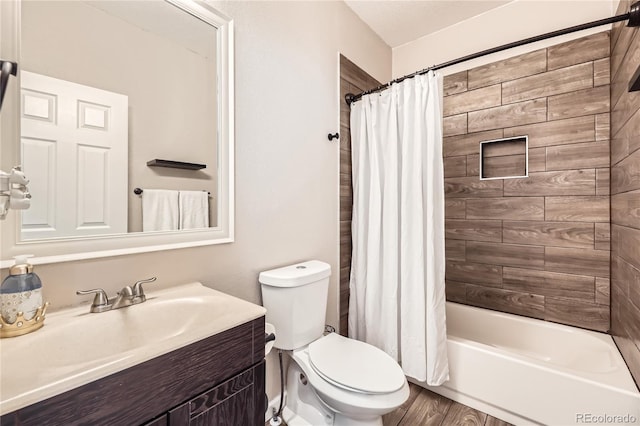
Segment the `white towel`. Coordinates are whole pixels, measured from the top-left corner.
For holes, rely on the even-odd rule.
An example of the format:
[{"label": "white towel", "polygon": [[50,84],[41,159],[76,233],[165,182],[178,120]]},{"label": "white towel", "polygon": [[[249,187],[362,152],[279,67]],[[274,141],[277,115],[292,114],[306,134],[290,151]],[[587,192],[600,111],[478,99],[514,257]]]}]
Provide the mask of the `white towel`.
[{"label": "white towel", "polygon": [[160,190],[144,189],[142,196],[143,231],[155,231],[178,230],[179,219],[178,196],[178,191],[170,190]]},{"label": "white towel", "polygon": [[180,229],[190,229],[205,228],[209,227],[209,199],[207,191],[180,191],[179,195]]}]

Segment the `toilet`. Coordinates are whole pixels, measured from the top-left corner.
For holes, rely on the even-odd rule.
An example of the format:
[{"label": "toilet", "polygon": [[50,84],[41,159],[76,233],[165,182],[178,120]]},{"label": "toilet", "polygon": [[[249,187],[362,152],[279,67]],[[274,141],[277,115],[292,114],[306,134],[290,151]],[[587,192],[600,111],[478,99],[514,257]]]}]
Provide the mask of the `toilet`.
[{"label": "toilet", "polygon": [[326,263],[313,260],[259,273],[264,306],[267,310],[266,321],[274,325],[276,330],[275,347],[287,351],[291,359],[287,372],[286,401],[283,417],[288,426],[308,425],[365,426],[382,426],[382,416],[403,404],[409,398],[409,386],[401,368],[395,360],[381,350],[369,344],[344,337],[336,333],[325,334],[325,315],[331,266]]}]

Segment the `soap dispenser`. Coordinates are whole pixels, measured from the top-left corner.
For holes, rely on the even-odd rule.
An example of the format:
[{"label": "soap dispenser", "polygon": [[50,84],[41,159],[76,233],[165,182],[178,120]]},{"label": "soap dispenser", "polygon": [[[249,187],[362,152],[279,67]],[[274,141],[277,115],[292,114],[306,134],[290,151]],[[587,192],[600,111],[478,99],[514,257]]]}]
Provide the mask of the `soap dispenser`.
[{"label": "soap dispenser", "polygon": [[15,256],[15,263],[10,269],[10,275],[5,278],[0,287],[0,337],[11,337],[37,330],[43,325],[46,306],[43,302],[41,280],[33,271],[33,266],[27,262],[30,255]]}]

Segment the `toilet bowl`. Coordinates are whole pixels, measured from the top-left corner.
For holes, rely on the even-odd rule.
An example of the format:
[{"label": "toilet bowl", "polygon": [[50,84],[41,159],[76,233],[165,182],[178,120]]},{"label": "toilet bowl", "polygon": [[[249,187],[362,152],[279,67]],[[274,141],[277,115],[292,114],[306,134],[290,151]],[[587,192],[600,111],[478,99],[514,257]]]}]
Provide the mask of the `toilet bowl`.
[{"label": "toilet bowl", "polygon": [[402,370],[395,360],[381,350],[369,344],[344,337],[335,333],[323,334],[330,265],[317,261],[310,261],[261,273],[259,279],[262,286],[263,304],[267,309],[266,320],[274,325],[277,330],[275,348],[287,350],[291,360],[287,375],[287,399],[283,416],[289,426],[308,425],[364,426],[382,425],[382,415],[392,411],[409,398],[409,387]]}]

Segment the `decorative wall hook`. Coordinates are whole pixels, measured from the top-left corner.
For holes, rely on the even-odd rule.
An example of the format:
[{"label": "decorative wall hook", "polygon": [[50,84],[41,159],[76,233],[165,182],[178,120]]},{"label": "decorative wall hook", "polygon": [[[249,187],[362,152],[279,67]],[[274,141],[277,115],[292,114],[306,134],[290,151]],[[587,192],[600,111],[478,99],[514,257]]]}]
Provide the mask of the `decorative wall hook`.
[{"label": "decorative wall hook", "polygon": [[334,134],[329,133],[328,136],[328,140],[331,141],[334,139],[339,139],[339,133],[337,132]]}]

